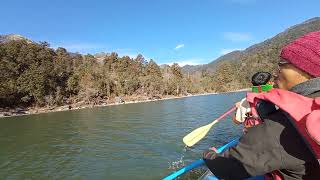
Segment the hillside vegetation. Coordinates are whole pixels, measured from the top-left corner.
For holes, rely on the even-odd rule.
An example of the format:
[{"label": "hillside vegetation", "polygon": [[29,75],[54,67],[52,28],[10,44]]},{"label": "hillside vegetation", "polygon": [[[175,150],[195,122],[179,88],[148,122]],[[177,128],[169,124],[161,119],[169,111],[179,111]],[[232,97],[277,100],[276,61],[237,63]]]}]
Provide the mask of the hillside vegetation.
[{"label": "hillside vegetation", "polygon": [[18,35],[0,35],[0,108],[8,107],[57,106],[81,102],[85,104],[96,104],[113,102],[116,97],[123,97],[140,100],[144,99],[161,98],[169,95],[176,96],[209,92],[223,92],[250,87],[250,78],[256,71],[275,71],[280,49],[287,43],[306,33],[320,30],[320,18],[313,18],[301,24],[292,27],[270,39],[250,47],[245,50],[232,52],[221,57],[209,64],[194,66],[186,66],[182,68],[177,64],[160,66],[153,60],[146,60],[142,55],[132,58],[125,56],[121,57],[116,53],[100,53],[96,55],[72,53],[63,48],[52,49],[46,41],[37,43]]}]

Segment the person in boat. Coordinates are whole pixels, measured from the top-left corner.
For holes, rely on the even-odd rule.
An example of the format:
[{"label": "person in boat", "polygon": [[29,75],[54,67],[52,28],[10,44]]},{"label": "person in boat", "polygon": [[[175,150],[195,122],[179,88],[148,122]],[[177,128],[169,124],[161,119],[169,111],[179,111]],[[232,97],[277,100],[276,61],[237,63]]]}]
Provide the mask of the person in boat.
[{"label": "person in boat", "polygon": [[[251,109],[249,104],[246,100],[246,98],[245,98],[240,101],[241,102],[236,103],[237,110],[235,115],[233,117],[233,122],[236,124],[243,124],[244,126],[244,133],[249,128],[260,123],[260,119],[258,118],[253,117],[251,113]],[[252,87],[252,92],[258,93],[265,92],[266,92],[273,88],[273,83],[269,81],[271,80],[272,76],[269,72],[258,72],[253,75],[251,79]]]},{"label": "person in boat", "polygon": [[[247,133],[243,134],[239,141],[238,145],[225,151],[223,154],[217,154],[212,148],[203,153],[203,158],[207,166],[214,175],[221,179],[233,179],[231,180],[245,179],[256,176],[261,175],[275,179],[295,180],[300,179],[320,179],[320,160],[317,159],[304,140],[288,116],[281,109],[271,108],[266,108],[263,104],[256,107],[263,115],[259,114],[264,123],[260,124],[248,129]],[[307,97],[313,98],[320,97],[320,31],[307,34],[297,39],[290,43],[281,50],[279,65],[279,71],[275,80],[275,83],[279,89],[287,90],[301,95]]]}]

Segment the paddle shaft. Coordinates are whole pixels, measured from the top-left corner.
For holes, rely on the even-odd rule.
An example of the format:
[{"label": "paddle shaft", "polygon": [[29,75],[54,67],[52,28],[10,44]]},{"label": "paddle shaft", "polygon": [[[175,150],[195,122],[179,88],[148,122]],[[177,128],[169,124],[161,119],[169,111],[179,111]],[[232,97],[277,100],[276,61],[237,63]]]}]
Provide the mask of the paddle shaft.
[{"label": "paddle shaft", "polygon": [[210,123],[210,128],[209,129],[215,124],[219,122],[219,121],[223,119],[231,113],[236,110],[236,108],[238,107],[234,106],[231,108],[223,114],[218,118],[214,120],[214,121]]},{"label": "paddle shaft", "polygon": [[223,119],[238,108],[236,106],[235,107],[234,105],[233,107],[228,110],[228,111],[223,114],[218,118],[211,123],[210,124],[211,127],[210,128],[215,124],[219,122],[219,121]]},{"label": "paddle shaft", "polygon": [[235,110],[236,110],[236,107],[234,105],[232,108],[227,111],[218,118],[209,124],[206,125],[198,128],[194,130],[183,138],[183,142],[189,147],[193,146],[195,144],[201,140],[208,132],[212,127],[213,125],[217,123],[228,115]]},{"label": "paddle shaft", "polygon": [[231,108],[223,114],[218,118],[211,123],[214,124],[218,122],[224,118],[237,109],[237,108],[238,107],[234,106]]},{"label": "paddle shaft", "polygon": [[[195,161],[189,165],[179,170],[164,178],[161,180],[172,180],[185,173],[197,167],[204,165],[204,160],[202,159]],[[239,138],[237,138],[235,139],[223,146],[218,149],[217,148],[217,153],[221,153],[225,150],[236,145],[239,141]]]}]

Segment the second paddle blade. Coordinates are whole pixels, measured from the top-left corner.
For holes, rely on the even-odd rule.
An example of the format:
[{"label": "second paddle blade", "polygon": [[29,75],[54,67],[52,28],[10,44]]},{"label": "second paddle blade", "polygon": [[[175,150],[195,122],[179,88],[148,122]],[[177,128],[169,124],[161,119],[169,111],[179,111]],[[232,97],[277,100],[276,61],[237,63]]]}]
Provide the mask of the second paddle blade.
[{"label": "second paddle blade", "polygon": [[217,121],[215,121],[209,124],[198,128],[193,131],[187,135],[183,138],[183,142],[189,147],[193,146],[195,144],[205,137],[205,136],[211,128]]}]

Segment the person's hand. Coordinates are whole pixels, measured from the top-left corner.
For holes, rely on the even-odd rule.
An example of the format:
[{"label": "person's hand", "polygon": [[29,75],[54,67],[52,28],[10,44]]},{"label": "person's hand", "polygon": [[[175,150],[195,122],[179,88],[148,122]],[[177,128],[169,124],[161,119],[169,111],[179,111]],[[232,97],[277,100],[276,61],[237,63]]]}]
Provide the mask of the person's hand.
[{"label": "person's hand", "polygon": [[245,115],[251,111],[250,105],[249,104],[246,100],[246,98],[245,98],[240,101],[241,102],[236,103],[237,110],[235,116],[233,118],[234,123],[239,124],[243,123],[245,120],[247,116]]},{"label": "person's hand", "polygon": [[213,150],[213,151],[217,152],[217,149],[215,147],[211,147],[210,149],[209,147],[209,150]]},{"label": "person's hand", "polygon": [[210,160],[214,159],[217,155],[216,149],[217,148],[214,147],[210,148],[210,149],[203,152],[203,159]]},{"label": "person's hand", "polygon": [[238,109],[240,107],[241,101],[240,101],[236,103],[235,105]]},{"label": "person's hand", "polygon": [[236,119],[236,115],[235,114],[232,118],[233,122],[237,125],[239,125],[243,122],[241,122]]},{"label": "person's hand", "polygon": [[[233,122],[237,125],[241,124],[241,122],[237,120],[236,113],[232,118]],[[235,104],[236,108],[238,109],[240,107],[241,103],[241,101],[240,101],[236,103]]]}]

